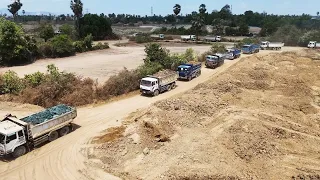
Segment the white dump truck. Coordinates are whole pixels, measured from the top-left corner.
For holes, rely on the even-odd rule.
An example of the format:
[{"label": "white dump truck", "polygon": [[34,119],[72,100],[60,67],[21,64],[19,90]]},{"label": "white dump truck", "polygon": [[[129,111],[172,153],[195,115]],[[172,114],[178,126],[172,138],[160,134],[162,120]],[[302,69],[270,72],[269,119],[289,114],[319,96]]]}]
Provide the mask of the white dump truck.
[{"label": "white dump truck", "polygon": [[67,134],[73,130],[72,123],[73,119],[77,117],[77,110],[72,107],[64,105],[58,105],[45,110],[20,119],[10,114],[5,117],[0,123],[0,156],[11,155],[15,158],[19,157],[32,150],[38,146],[46,142],[50,142],[55,140],[59,137],[63,136]]},{"label": "white dump truck", "polygon": [[155,40],[163,40],[165,38],[164,34],[153,34],[149,36],[151,37],[151,38]]},{"label": "white dump truck", "polygon": [[151,76],[147,76],[147,77],[141,79],[140,84],[140,90],[142,94],[156,96],[163,92],[168,91],[175,88],[176,84],[176,82],[179,76],[178,72],[170,70],[163,70]]},{"label": "white dump truck", "polygon": [[221,36],[205,36],[204,39],[204,41],[209,42],[220,42],[221,40]]},{"label": "white dump truck", "polygon": [[274,42],[265,41],[261,42],[260,46],[261,50],[281,50],[281,49],[284,45],[284,43],[280,42]]},{"label": "white dump truck", "polygon": [[182,35],[181,38],[182,41],[195,41],[196,39],[196,35]]},{"label": "white dump truck", "polygon": [[320,42],[312,41],[310,41],[308,45],[308,48],[320,48]]}]

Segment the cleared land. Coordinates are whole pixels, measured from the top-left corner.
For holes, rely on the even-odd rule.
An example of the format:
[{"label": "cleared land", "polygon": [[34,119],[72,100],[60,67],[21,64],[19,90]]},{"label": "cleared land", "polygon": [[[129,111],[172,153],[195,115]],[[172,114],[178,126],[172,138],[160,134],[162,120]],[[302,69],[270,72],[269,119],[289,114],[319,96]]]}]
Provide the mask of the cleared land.
[{"label": "cleared land", "polygon": [[[279,56],[268,51],[262,51],[258,55],[248,56],[244,55],[241,60],[227,61],[223,66],[216,69],[209,69],[203,68],[202,75],[190,82],[178,82],[178,87],[171,91],[152,98],[136,96],[100,106],[86,106],[78,109],[78,116],[74,123],[80,127],[70,134],[39,148],[16,160],[0,162],[0,173],[1,179],[62,179],[120,179],[115,176],[127,179],[203,179],[216,178],[229,179],[235,178],[244,179],[286,179],[293,177],[318,177],[320,164],[319,154],[320,150],[319,132],[320,128],[319,106],[320,84],[320,61],[298,56],[307,54],[302,51],[298,54],[288,53]],[[21,117],[42,109],[34,106],[9,103],[0,105],[0,114],[12,113]],[[283,50],[293,50],[297,48],[287,48]]]}]

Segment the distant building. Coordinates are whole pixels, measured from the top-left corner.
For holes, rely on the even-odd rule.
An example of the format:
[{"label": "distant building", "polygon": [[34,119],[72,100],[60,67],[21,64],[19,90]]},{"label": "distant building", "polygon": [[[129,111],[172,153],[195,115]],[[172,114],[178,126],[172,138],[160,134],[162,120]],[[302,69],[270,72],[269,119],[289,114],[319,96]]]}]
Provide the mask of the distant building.
[{"label": "distant building", "polygon": [[320,20],[320,16],[313,16],[312,15],[311,20]]}]

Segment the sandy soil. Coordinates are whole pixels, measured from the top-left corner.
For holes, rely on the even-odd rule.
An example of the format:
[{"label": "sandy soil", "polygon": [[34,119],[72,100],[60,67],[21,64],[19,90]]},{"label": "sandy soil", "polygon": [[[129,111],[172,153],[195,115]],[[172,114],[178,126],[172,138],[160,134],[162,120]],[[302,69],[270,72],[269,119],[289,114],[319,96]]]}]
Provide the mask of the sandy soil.
[{"label": "sandy soil", "polygon": [[[15,160],[4,159],[0,163],[0,177],[5,180],[24,179],[72,180],[77,179],[120,179],[110,174],[122,177],[147,177],[151,179],[161,176],[165,179],[170,172],[176,178],[175,172],[182,172],[177,163],[181,163],[183,168],[188,170],[187,164],[191,162],[196,168],[189,172],[197,172],[202,169],[207,172],[208,167],[213,168],[212,172],[223,167],[228,167],[225,172],[232,172],[230,160],[226,158],[228,154],[237,161],[246,161],[237,158],[234,154],[237,148],[242,148],[235,144],[231,144],[231,135],[238,135],[233,133],[229,136],[228,128],[238,121],[225,119],[228,115],[236,117],[240,122],[244,123],[243,118],[248,113],[252,119],[249,109],[243,115],[240,109],[225,109],[226,105],[222,104],[221,116],[211,123],[213,117],[218,113],[217,108],[212,109],[212,114],[208,114],[207,121],[199,122],[198,118],[203,118],[202,114],[198,114],[198,109],[205,114],[207,110],[203,105],[217,104],[215,99],[221,99],[213,90],[212,83],[224,77],[229,77],[229,68],[237,67],[239,63],[243,63],[255,64],[261,62],[254,59],[227,61],[223,66],[216,69],[209,69],[203,68],[202,75],[190,82],[178,82],[178,87],[171,91],[152,98],[137,96],[103,105],[78,108],[78,116],[74,122],[79,128],[67,135],[43,146]],[[171,120],[171,115],[177,114],[182,118],[176,122],[183,124],[184,117],[182,117],[181,106],[174,107],[175,111],[169,108],[171,104],[175,105],[175,98],[183,98],[189,116],[188,123],[192,117],[195,122],[187,128],[180,126],[181,132],[168,130],[168,135],[155,137],[161,142],[170,139],[170,143],[153,144],[154,137],[151,137],[151,146],[142,146],[139,142],[139,136],[148,138],[150,134],[142,135],[134,125],[139,125],[142,120],[139,116],[152,117],[149,110],[137,110],[147,108],[154,103],[159,104],[150,108],[155,108],[155,115],[160,122],[166,117]],[[12,113],[21,117],[37,111],[42,108],[26,105],[12,104],[0,106],[0,114]],[[285,160],[291,168],[293,160],[304,156],[305,160],[312,159],[311,167],[316,171],[318,163],[316,153],[313,157],[307,157],[299,154],[299,156],[288,156]],[[114,138],[107,136],[102,132],[109,128],[122,126],[125,119],[131,112],[135,112],[127,122],[132,129],[114,128]],[[229,150],[223,155],[225,148],[214,142],[222,137],[221,143],[230,140]],[[309,148],[307,152],[313,152],[316,148],[317,138],[312,143],[306,136]],[[125,134],[130,134],[131,138],[140,144],[136,147],[132,145],[132,141],[128,142],[128,146],[120,142],[130,140]],[[79,63],[75,60],[69,60],[69,65],[80,67]],[[194,100],[189,102],[186,100],[187,95],[199,96]],[[198,90],[201,86],[205,88],[204,92],[208,95],[202,100],[203,94]],[[306,119],[302,127],[307,127],[313,124]],[[118,158],[111,162],[108,158],[111,154]],[[97,137],[102,136],[103,144],[92,144],[92,142],[101,143]],[[183,92],[196,87],[196,90],[189,91],[186,95],[180,95]],[[207,82],[210,88],[197,84]],[[316,132],[311,133],[303,132],[302,138],[305,133],[313,137]],[[209,162],[203,162],[207,160],[215,162],[219,162],[216,166]],[[156,102],[170,97],[174,98],[167,101]],[[137,119],[138,123],[131,123],[132,118]],[[205,157],[202,152],[208,152],[210,156]],[[243,141],[249,141],[245,139],[239,139],[238,145]],[[122,57],[128,59],[130,52]],[[197,152],[195,156],[191,156],[190,152]],[[142,154],[143,149],[150,157]],[[114,143],[103,142],[112,139]],[[257,129],[248,125],[247,129]],[[231,99],[227,93],[224,98]],[[265,50],[261,55],[270,53]],[[173,122],[172,127],[179,127]],[[241,130],[233,130],[241,134]],[[221,155],[227,159],[219,159]],[[250,100],[259,98],[253,96]],[[205,128],[201,129],[201,122]],[[100,56],[94,52],[95,57]],[[111,54],[104,57],[115,56]],[[254,139],[253,135],[247,137]],[[193,110],[197,112],[193,116]],[[159,110],[162,116],[159,118]],[[97,147],[103,147],[100,151]],[[172,171],[166,171],[172,167]],[[208,147],[208,143],[213,145]],[[209,153],[208,148],[212,149]],[[218,165],[223,163],[225,166]],[[124,48],[123,50],[130,51]]]},{"label": "sandy soil", "polygon": [[256,55],[247,58],[220,74],[184,93],[176,97],[160,101],[148,108],[134,113],[119,128],[112,128],[103,134],[92,139],[93,148],[88,150],[91,166],[103,167],[105,171],[125,179],[320,179],[320,70],[320,56],[314,60],[304,57],[308,54],[303,52],[291,53]]},{"label": "sandy soil", "polygon": [[[69,72],[73,72],[84,77],[89,77],[95,79],[97,79],[99,83],[103,83],[111,76],[117,73],[125,67],[129,69],[133,69],[137,67],[142,64],[145,56],[144,46],[124,47],[117,47],[112,45],[120,41],[108,41],[112,47],[110,49],[101,51],[91,52],[80,54],[76,56],[66,58],[54,59],[47,59],[36,61],[35,63],[23,66],[19,66],[4,68],[0,68],[0,73],[4,73],[5,71],[12,70],[18,73],[19,76],[22,77],[26,74],[34,73],[38,71],[42,72],[46,72],[46,67],[50,64],[54,64],[61,70]],[[179,53],[183,52],[188,48],[192,48],[199,54],[209,50],[210,46],[206,45],[192,45],[183,43],[179,45],[180,44],[169,43],[165,43],[165,47],[173,53]],[[285,47],[284,50],[292,49],[292,47]],[[127,40],[122,40],[119,42],[127,42]],[[226,43],[229,47],[231,44]]]},{"label": "sandy soil", "polygon": [[[129,69],[133,69],[137,67],[142,64],[145,56],[144,47],[116,47],[111,45],[120,41],[110,41],[111,48],[110,49],[80,54],[76,56],[66,58],[54,59],[47,59],[36,61],[35,63],[23,66],[10,67],[6,68],[1,68],[0,73],[10,70],[17,72],[19,76],[23,76],[27,74],[33,73],[38,71],[42,72],[46,72],[47,65],[51,64],[55,64],[60,70],[64,70],[68,72],[73,72],[84,77],[89,77],[94,79],[98,79],[98,82],[101,83],[105,82],[110,76],[116,74],[125,67]],[[192,48],[198,53],[202,53],[209,50],[210,46],[196,46],[198,45],[180,47],[174,46],[166,46],[171,52],[175,53],[179,53],[183,52],[188,48]],[[120,42],[126,42],[125,40]]]}]

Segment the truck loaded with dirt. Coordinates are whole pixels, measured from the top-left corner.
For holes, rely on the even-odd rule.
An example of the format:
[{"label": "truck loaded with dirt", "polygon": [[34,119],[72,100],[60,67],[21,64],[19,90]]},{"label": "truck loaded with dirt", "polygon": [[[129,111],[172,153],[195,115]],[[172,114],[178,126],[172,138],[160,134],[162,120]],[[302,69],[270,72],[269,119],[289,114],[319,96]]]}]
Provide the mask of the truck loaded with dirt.
[{"label": "truck loaded with dirt", "polygon": [[28,152],[32,150],[45,142],[49,141],[50,142],[56,140],[59,136],[63,136],[67,134],[73,129],[71,123],[77,115],[76,109],[65,105],[58,105],[53,107],[52,107],[26,117],[19,119],[15,116],[8,114],[0,123],[0,155],[11,155],[16,158],[23,155]]},{"label": "truck loaded with dirt", "polygon": [[311,52],[300,52],[278,53],[259,55],[243,58],[237,63],[226,71],[184,93],[166,100],[162,100],[147,108],[138,111],[130,115],[120,127],[111,129],[92,140],[94,147],[87,149],[91,167],[102,168],[106,172],[125,179],[248,179],[320,179],[320,161],[319,157],[320,147],[320,56],[315,54],[311,57]]}]

